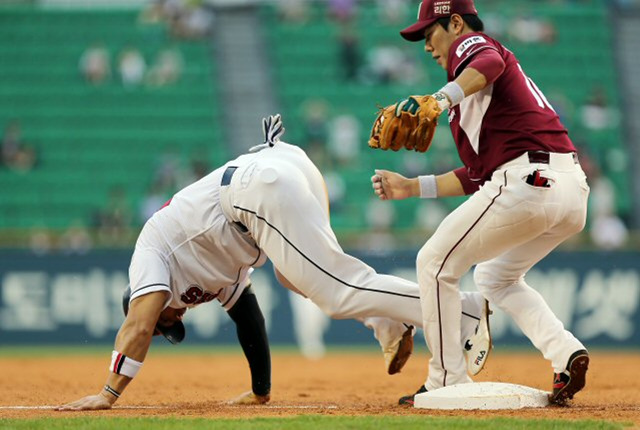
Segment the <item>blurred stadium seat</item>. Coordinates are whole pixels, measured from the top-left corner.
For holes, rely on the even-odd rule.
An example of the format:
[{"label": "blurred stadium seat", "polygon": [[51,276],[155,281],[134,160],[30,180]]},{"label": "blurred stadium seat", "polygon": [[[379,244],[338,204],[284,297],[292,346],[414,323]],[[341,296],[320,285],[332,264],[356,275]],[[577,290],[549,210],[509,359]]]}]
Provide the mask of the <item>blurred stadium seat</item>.
[{"label": "blurred stadium seat", "polygon": [[[29,173],[0,168],[0,229],[19,229],[40,226],[63,230],[78,220],[88,223],[93,211],[107,202],[109,191],[115,184],[125,187],[130,204],[136,208],[151,184],[159,157],[168,147],[177,147],[183,161],[202,148],[206,148],[210,167],[224,162],[230,152],[224,143],[218,87],[225,84],[217,80],[212,41],[175,41],[163,24],[139,24],[137,10],[47,10],[16,6],[0,8],[0,129],[15,119],[21,122],[24,139],[36,148],[38,163]],[[361,146],[357,158],[346,165],[321,165],[321,169],[338,172],[348,193],[332,214],[337,232],[365,232],[367,207],[371,197],[369,179],[375,167],[414,173],[419,168],[440,170],[460,164],[445,120],[441,122],[437,144],[418,166],[412,165],[406,154],[369,151],[364,145],[377,105],[387,105],[409,94],[428,92],[444,84],[444,72],[424,55],[420,45],[409,46],[398,37],[398,29],[405,21],[390,23],[382,19],[379,3],[359,2],[355,18],[347,24],[332,20],[324,3],[313,3],[306,22],[283,21],[274,5],[265,4],[261,10],[278,103],[287,123],[287,140],[306,147],[305,106],[310,100],[321,98],[327,103],[329,119],[342,114],[352,114],[360,125]],[[615,157],[615,150],[625,152],[621,126],[617,123],[604,130],[587,130],[580,119],[580,111],[595,84],[601,85],[610,105],[619,105],[615,66],[611,51],[612,39],[605,6],[600,2],[535,2],[504,0],[478,6],[488,21],[506,22],[519,16],[531,16],[551,24],[555,31],[552,42],[527,43],[509,36],[507,28],[494,27],[504,32],[500,37],[517,54],[528,73],[553,102],[562,106],[561,114],[573,138],[601,163],[600,170],[612,180],[617,194],[617,211],[624,217],[630,210],[629,168]],[[136,46],[149,63],[158,52],[169,45],[178,49],[184,58],[183,74],[176,83],[159,88],[123,88],[116,73],[117,55],[126,46]],[[415,66],[418,75],[413,82],[380,83],[366,78],[367,57],[377,45],[400,48]],[[100,86],[85,82],[77,66],[84,50],[95,41],[103,43],[111,55],[112,78]],[[343,79],[339,40],[346,32],[356,36],[361,58],[361,76],[351,80]],[[414,228],[422,201],[396,202],[392,228]],[[444,202],[448,210],[458,205],[461,199],[450,199]],[[412,19],[415,11],[409,10],[406,21]]]},{"label": "blurred stadium seat", "polygon": [[[0,128],[13,120],[20,121],[24,140],[36,147],[38,163],[29,173],[0,169],[0,228],[23,228],[37,226],[65,228],[78,220],[88,223],[92,212],[105,204],[109,190],[116,184],[125,187],[128,199],[134,207],[140,202],[153,177],[159,154],[168,146],[179,146],[179,155],[187,159],[195,151],[206,147],[210,164],[215,165],[226,159],[226,148],[222,143],[214,64],[207,41],[174,41],[163,24],[137,24],[138,12],[129,10],[42,10],[25,7],[0,8],[0,100]],[[174,83],[160,87],[140,86],[136,88],[123,88],[117,72],[117,56],[126,45],[140,49],[148,65],[161,50],[170,47],[181,52],[184,64],[180,78]],[[97,40],[103,43],[111,56],[111,78],[100,86],[85,82],[79,70],[79,61],[85,49]]]}]

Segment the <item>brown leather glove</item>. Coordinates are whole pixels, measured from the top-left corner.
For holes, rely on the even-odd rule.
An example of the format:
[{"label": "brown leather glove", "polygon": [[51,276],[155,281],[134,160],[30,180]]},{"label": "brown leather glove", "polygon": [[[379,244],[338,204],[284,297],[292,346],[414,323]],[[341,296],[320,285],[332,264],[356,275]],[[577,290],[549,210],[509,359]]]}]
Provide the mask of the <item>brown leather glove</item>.
[{"label": "brown leather glove", "polygon": [[429,148],[434,136],[438,118],[441,113],[436,100],[430,95],[424,96],[412,96],[400,102],[381,109],[373,125],[368,143],[371,148],[397,151],[402,148],[419,152],[426,152]]}]

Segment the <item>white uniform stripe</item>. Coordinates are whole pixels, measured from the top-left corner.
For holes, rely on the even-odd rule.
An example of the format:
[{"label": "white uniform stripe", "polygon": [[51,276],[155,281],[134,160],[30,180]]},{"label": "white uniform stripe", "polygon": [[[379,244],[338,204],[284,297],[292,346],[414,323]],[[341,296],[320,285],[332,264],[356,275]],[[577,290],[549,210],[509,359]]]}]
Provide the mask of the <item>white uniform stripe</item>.
[{"label": "white uniform stripe", "polygon": [[493,89],[493,83],[480,91],[464,99],[460,105],[460,127],[465,132],[474,151],[479,155],[479,139],[484,117],[488,109],[492,99]]}]

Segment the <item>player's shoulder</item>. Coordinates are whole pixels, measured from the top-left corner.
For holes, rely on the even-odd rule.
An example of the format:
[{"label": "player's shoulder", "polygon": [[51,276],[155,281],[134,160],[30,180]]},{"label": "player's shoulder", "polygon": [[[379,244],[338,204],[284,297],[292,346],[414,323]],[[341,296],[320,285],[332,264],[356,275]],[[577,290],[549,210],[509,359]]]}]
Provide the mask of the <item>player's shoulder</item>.
[{"label": "player's shoulder", "polygon": [[452,51],[454,56],[462,60],[471,56],[479,50],[487,48],[492,48],[496,49],[502,46],[499,42],[483,33],[477,32],[469,33],[461,36],[452,44]]},{"label": "player's shoulder", "polygon": [[460,66],[467,63],[473,56],[479,52],[489,49],[502,53],[504,48],[499,42],[484,33],[476,32],[465,34],[457,38],[451,46],[449,57],[449,62],[450,72],[455,75]]}]

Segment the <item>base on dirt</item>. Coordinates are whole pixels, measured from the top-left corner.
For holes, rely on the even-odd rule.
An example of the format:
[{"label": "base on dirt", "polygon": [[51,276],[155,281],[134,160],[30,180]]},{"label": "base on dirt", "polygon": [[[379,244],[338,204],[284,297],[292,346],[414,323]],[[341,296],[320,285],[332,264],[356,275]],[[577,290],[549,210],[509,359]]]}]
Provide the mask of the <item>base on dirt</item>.
[{"label": "base on dirt", "polygon": [[416,395],[414,407],[423,409],[466,410],[488,410],[534,408],[545,407],[549,405],[548,392],[521,385],[492,382],[481,382],[479,383],[459,384]]}]

